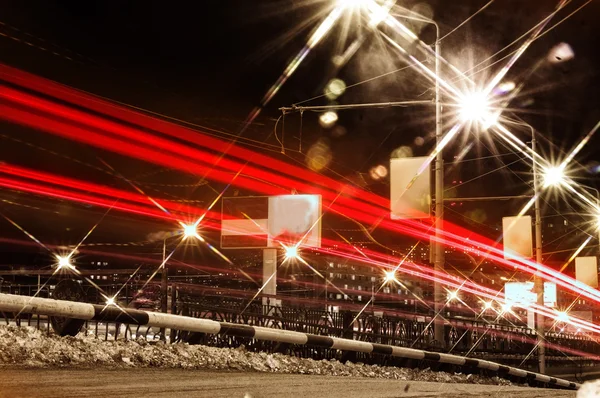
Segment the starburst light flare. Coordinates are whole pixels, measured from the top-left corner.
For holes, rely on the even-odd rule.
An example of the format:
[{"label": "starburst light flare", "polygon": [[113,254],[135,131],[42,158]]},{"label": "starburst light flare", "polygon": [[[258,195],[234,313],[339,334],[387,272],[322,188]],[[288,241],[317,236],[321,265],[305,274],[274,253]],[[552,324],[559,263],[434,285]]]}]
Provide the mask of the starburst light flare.
[{"label": "starburst light flare", "polygon": [[285,256],[285,260],[294,260],[299,258],[298,248],[296,244],[291,246],[284,246]]},{"label": "starburst light flare", "polygon": [[553,187],[558,187],[564,185],[566,182],[566,176],[564,171],[564,167],[560,166],[553,166],[543,169],[543,184],[544,188]]}]

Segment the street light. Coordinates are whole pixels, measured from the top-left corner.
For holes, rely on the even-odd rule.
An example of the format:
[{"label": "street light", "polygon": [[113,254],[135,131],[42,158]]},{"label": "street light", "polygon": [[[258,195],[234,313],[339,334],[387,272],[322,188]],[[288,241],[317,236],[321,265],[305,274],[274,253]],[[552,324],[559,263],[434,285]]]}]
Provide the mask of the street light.
[{"label": "street light", "polygon": [[395,282],[393,281],[397,282],[396,276],[394,270],[385,270],[384,273],[384,283]]},{"label": "street light", "polygon": [[199,224],[195,223],[190,224],[180,223],[183,229],[182,230],[183,238],[185,239],[192,238],[196,238],[200,239],[200,237],[197,230],[198,225]]},{"label": "street light", "polygon": [[284,246],[284,250],[285,260],[293,260],[298,258],[299,256],[298,249],[297,245],[293,245],[291,246]]},{"label": "street light", "polygon": [[[443,151],[439,150],[436,155],[435,168],[435,187],[434,191],[435,207],[435,215],[434,270],[437,272],[443,272],[445,263],[445,255],[443,242],[444,238],[442,233],[444,212],[444,200],[443,196],[444,190],[444,166]],[[440,89],[439,78],[435,78],[435,128],[436,148],[442,148],[441,142],[443,138],[441,114],[442,112],[441,93]],[[421,15],[417,17],[402,15],[394,15],[397,17],[415,20],[434,25],[436,29],[436,37],[434,49],[435,55],[435,75],[439,77],[441,73],[440,67],[441,47],[439,25],[434,21]],[[442,313],[444,306],[444,292],[439,282],[434,281],[434,311],[436,316]],[[444,326],[442,322],[434,322],[434,339],[441,344],[441,348],[445,348]]]},{"label": "street light", "polygon": [[544,168],[542,172],[543,184],[544,188],[553,187],[557,187],[562,185],[566,183],[566,176],[563,167],[559,166],[549,166],[551,167]]}]

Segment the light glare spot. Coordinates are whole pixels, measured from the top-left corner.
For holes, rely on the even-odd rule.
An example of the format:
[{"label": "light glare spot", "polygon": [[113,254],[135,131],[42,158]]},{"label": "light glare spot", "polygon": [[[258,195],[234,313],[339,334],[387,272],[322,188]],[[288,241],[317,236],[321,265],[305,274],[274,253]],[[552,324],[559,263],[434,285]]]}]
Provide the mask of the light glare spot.
[{"label": "light glare spot", "polygon": [[473,93],[468,95],[463,98],[460,104],[459,111],[460,117],[464,122],[471,121],[471,122],[482,121],[486,124],[493,122],[493,116],[491,111],[489,102],[484,93],[477,92],[479,93]]},{"label": "light glare spot", "polygon": [[332,111],[328,111],[320,115],[319,120],[320,123],[322,127],[327,128],[332,127],[338,119],[338,116],[336,112]]},{"label": "light glare spot", "polygon": [[297,259],[299,255],[298,253],[298,249],[296,245],[292,245],[294,246],[285,247],[285,258],[286,260],[290,260]]},{"label": "light glare spot", "polygon": [[335,100],[345,92],[346,86],[345,82],[340,79],[336,78],[331,80],[327,85],[324,91],[326,97],[330,100]]},{"label": "light glare spot", "polygon": [[560,167],[552,166],[554,167],[548,167],[543,170],[543,184],[545,188],[553,186],[558,186],[564,184],[565,180],[564,168]]},{"label": "light glare spot", "polygon": [[397,282],[395,271],[391,270],[387,271],[388,270],[384,270],[384,282],[386,283],[393,282]]}]

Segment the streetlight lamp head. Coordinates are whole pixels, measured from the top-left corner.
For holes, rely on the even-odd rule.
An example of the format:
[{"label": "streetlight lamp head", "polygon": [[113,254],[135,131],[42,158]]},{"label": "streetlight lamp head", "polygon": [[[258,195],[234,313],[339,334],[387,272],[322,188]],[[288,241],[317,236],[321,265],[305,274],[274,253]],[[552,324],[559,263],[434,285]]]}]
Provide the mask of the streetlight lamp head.
[{"label": "streetlight lamp head", "polygon": [[394,281],[398,281],[396,279],[395,271],[391,270],[387,271],[386,269],[384,272],[384,282],[386,283]]},{"label": "streetlight lamp head", "polygon": [[66,256],[56,255],[57,261],[58,261],[57,265],[59,270],[62,269],[69,268],[73,268],[73,266],[70,259],[70,256]]},{"label": "streetlight lamp head", "polygon": [[460,117],[464,122],[471,121],[483,121],[487,124],[491,118],[492,120],[492,114],[490,110],[490,104],[484,93],[477,92],[466,95],[461,101],[459,105],[459,113]]},{"label": "streetlight lamp head", "polygon": [[565,177],[564,168],[559,166],[554,166],[543,169],[543,184],[545,188],[552,186],[558,186],[562,185],[565,181]]},{"label": "streetlight lamp head", "polygon": [[557,311],[557,317],[556,315],[557,320],[561,321],[562,322],[569,322],[569,315],[564,311]]},{"label": "streetlight lamp head", "polygon": [[293,246],[285,247],[285,259],[288,260],[297,259],[298,257],[298,249],[296,245],[291,245]]},{"label": "streetlight lamp head", "polygon": [[183,231],[184,239],[186,239],[198,236],[197,227],[195,224],[184,224],[183,227]]}]

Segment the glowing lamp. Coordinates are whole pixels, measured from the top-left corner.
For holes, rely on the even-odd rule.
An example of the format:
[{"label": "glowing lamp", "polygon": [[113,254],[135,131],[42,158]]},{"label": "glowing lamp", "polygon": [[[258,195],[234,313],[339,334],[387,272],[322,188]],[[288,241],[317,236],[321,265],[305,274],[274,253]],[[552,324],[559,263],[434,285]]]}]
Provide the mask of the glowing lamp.
[{"label": "glowing lamp", "polygon": [[58,263],[57,263],[59,271],[60,269],[69,268],[74,268],[71,262],[70,257],[71,256],[64,256],[56,255],[56,256]]},{"label": "glowing lamp", "polygon": [[559,186],[564,184],[566,176],[565,176],[563,167],[558,167],[552,166],[554,167],[548,167],[543,170],[543,183],[544,187]]},{"label": "glowing lamp", "polygon": [[183,224],[183,231],[184,239],[192,238],[194,237],[198,237],[197,226],[196,224]]},{"label": "glowing lamp", "polygon": [[490,301],[484,303],[484,307],[487,311],[487,309],[491,309],[492,307],[492,302]]},{"label": "glowing lamp", "polygon": [[384,271],[384,282],[386,283],[394,281],[397,281],[396,278],[395,272],[392,270],[388,271]]},{"label": "glowing lamp", "polygon": [[297,246],[293,245],[294,246],[285,247],[285,259],[288,260],[294,259],[298,258],[298,250]]},{"label": "glowing lamp", "polygon": [[562,311],[557,311],[557,320],[561,321],[562,322],[569,322],[569,317],[567,313]]},{"label": "glowing lamp", "polygon": [[106,305],[109,306],[114,306],[116,305],[115,298],[116,297],[107,297],[106,300]]},{"label": "glowing lamp", "polygon": [[489,113],[489,104],[485,96],[481,93],[474,93],[466,96],[462,99],[459,108],[460,112],[460,116],[463,121],[476,121],[482,119],[485,115]]},{"label": "glowing lamp", "polygon": [[453,292],[449,292],[448,297],[449,300],[454,300],[458,299],[458,292],[456,291],[451,291]]}]

